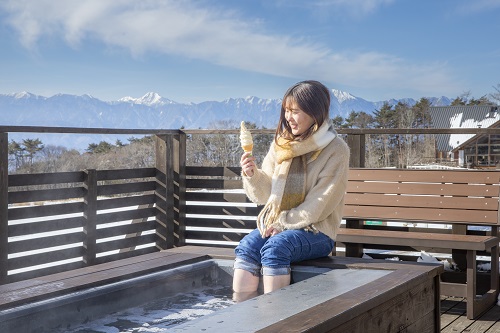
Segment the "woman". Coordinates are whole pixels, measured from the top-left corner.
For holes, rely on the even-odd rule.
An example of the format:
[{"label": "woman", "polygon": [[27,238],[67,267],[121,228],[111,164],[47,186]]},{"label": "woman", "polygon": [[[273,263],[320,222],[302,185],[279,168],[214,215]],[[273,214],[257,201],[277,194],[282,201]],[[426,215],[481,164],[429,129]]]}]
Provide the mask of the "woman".
[{"label": "woman", "polygon": [[259,170],[256,165],[254,157],[249,153],[244,153],[241,158],[242,175],[245,192],[251,201],[264,206],[257,219],[258,228],[243,238],[235,249],[236,259],[234,265],[233,287],[235,300],[243,300],[256,295],[261,273],[263,277],[264,294],[290,284],[290,263],[326,256],[332,251],[336,234],[341,222],[344,194],[346,189],[349,158],[349,150],[344,140],[338,137],[329,118],[330,96],[329,90],[318,81],[304,81],[296,84],[288,89],[283,98],[280,117],[274,140]]}]

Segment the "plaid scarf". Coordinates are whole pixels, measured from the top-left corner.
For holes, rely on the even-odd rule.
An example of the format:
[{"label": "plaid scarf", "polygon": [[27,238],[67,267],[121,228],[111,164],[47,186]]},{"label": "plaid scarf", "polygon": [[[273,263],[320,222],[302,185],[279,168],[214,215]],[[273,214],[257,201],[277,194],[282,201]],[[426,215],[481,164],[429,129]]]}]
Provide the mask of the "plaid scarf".
[{"label": "plaid scarf", "polygon": [[[272,177],[272,183],[271,194],[266,204],[257,217],[257,225],[262,235],[265,236],[265,230],[271,226],[281,231],[285,229],[278,219],[280,214],[298,206],[304,201],[305,197],[307,164],[315,160],[321,152],[337,135],[336,131],[333,128],[331,121],[327,121],[310,137],[302,141],[289,141],[282,138],[278,138],[278,144],[274,145],[277,162],[276,168]],[[305,230],[315,230],[314,226],[312,225]]]}]

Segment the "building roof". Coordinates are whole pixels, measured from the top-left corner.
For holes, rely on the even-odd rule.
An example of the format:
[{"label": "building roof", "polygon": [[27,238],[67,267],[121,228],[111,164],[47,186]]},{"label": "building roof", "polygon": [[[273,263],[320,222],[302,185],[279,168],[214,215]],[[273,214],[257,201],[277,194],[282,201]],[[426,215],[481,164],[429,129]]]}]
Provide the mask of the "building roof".
[{"label": "building roof", "polygon": [[[486,136],[486,134],[475,134],[477,135],[473,135],[472,137],[465,141],[460,143],[458,146],[454,147],[452,151],[454,152],[460,150],[462,150],[471,144],[476,142],[476,140],[482,136]],[[498,121],[493,124],[488,127],[490,128],[499,128],[500,126],[500,121]]]},{"label": "building roof", "polygon": [[[432,127],[437,128],[487,128],[499,121],[500,121],[500,114],[496,106],[486,105],[475,105],[471,106],[457,106],[435,107],[430,107],[429,111],[432,123]],[[441,134],[436,136],[436,147],[438,151],[448,152],[459,146],[473,137],[475,134]]]}]

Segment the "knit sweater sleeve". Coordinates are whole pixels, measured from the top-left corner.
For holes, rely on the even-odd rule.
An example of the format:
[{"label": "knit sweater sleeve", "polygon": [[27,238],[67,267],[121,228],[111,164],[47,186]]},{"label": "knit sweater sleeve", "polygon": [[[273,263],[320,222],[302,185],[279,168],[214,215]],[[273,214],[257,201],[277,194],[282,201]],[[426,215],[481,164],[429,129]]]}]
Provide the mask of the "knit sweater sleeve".
[{"label": "knit sweater sleeve", "polygon": [[336,144],[332,154],[330,155],[321,171],[319,173],[316,182],[308,192],[303,202],[295,208],[287,211],[282,211],[273,226],[278,230],[291,229],[303,229],[313,224],[324,220],[334,213],[334,209],[342,209],[341,205],[346,191],[349,165],[349,150],[346,144],[342,141],[341,144]]},{"label": "knit sweater sleeve", "polygon": [[243,187],[248,198],[253,202],[259,205],[265,205],[271,193],[272,180],[272,176],[274,172],[275,166],[275,162],[274,143],[272,143],[270,148],[268,152],[263,161],[261,168],[257,168],[254,172],[253,176],[249,177],[242,173]]}]

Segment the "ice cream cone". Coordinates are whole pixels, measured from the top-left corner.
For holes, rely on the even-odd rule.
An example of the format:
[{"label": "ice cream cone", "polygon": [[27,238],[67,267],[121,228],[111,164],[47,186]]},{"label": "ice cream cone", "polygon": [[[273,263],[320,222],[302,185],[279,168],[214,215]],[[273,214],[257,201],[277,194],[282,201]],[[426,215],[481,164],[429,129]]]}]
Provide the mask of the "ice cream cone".
[{"label": "ice cream cone", "polygon": [[242,148],[245,152],[249,152],[251,153],[253,149],[253,139],[251,134],[245,126],[244,122],[242,120],[241,124],[240,137],[240,141]]}]

